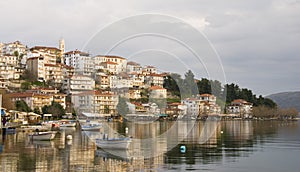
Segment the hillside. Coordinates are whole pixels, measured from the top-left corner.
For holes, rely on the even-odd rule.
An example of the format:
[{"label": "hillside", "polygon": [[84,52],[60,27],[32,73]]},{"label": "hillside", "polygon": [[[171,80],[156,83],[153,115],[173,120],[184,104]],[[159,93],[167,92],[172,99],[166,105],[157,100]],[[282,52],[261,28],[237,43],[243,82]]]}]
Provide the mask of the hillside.
[{"label": "hillside", "polygon": [[283,92],[274,94],[267,96],[267,97],[271,99],[275,102],[276,102],[279,107],[284,108],[291,107],[295,107],[299,112],[300,110],[300,91],[296,91],[298,92]]}]

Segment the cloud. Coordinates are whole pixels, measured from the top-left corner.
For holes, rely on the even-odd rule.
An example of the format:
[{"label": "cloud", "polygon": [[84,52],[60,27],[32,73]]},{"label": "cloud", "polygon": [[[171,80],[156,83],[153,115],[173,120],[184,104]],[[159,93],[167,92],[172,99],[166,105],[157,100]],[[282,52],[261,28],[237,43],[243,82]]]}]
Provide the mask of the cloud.
[{"label": "cloud", "polygon": [[[120,19],[138,14],[152,13],[169,15],[183,20],[203,32],[221,56],[228,81],[238,83],[246,87],[253,88],[257,94],[267,94],[279,91],[299,89],[299,60],[300,19],[300,0],[260,0],[246,1],[230,0],[226,1],[208,0],[197,0],[183,1],[179,0],[149,1],[140,0],[118,1],[78,0],[25,0],[21,1],[13,0],[8,1],[0,0],[0,16],[6,16],[1,18],[0,42],[10,42],[18,39],[30,46],[39,45],[57,46],[59,38],[64,37],[67,50],[81,49],[90,38],[107,25]],[[175,49],[171,52],[187,60],[189,55],[180,49]],[[194,45],[196,39],[191,35],[178,35],[187,39]],[[160,29],[175,34],[176,30],[161,27]],[[104,35],[105,40],[114,40],[114,35]],[[118,29],[121,35],[129,27],[125,26]],[[136,41],[129,47],[142,47]],[[161,52],[155,52],[156,56],[168,56]],[[102,48],[98,47],[99,53],[103,52]],[[161,40],[164,46],[169,44]],[[125,56],[127,48],[123,47]],[[211,65],[208,58],[207,63]]]}]

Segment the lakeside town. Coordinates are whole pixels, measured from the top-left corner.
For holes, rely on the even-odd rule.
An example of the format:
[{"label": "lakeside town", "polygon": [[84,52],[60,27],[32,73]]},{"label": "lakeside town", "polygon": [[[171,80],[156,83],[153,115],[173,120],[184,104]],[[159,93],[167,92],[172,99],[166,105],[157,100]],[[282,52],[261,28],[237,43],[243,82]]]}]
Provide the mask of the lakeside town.
[{"label": "lakeside town", "polygon": [[[27,124],[34,123],[46,117],[58,119],[65,118],[74,118],[80,116],[84,116],[88,117],[95,116],[108,119],[121,119],[125,114],[127,118],[140,119],[204,119],[208,117],[215,117],[244,119],[257,118],[253,113],[253,102],[248,101],[241,98],[235,99],[226,104],[220,100],[218,100],[218,96],[207,92],[185,96],[181,100],[180,96],[175,96],[165,85],[165,81],[171,77],[171,73],[160,73],[156,67],[147,65],[143,66],[136,62],[130,61],[123,57],[108,55],[92,55],[88,53],[77,50],[65,51],[65,42],[61,38],[57,47],[39,46],[34,46],[30,48],[19,41],[0,44],[0,86],[2,97],[1,115],[6,121],[4,122]],[[283,115],[270,115],[269,118],[281,118],[292,119],[296,117],[298,112],[288,112]],[[121,103],[122,98],[126,99],[125,107]],[[266,109],[257,109],[256,111],[266,111]]]}]

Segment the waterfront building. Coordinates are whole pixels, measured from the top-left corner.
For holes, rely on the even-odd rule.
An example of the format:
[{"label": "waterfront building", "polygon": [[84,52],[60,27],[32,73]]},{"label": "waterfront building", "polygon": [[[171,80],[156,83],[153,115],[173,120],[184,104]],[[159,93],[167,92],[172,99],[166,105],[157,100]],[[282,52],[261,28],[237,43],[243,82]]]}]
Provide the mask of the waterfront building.
[{"label": "waterfront building", "polygon": [[187,115],[195,117],[198,117],[200,111],[199,110],[200,100],[197,98],[187,98],[183,100],[182,99],[181,103],[186,105],[187,109],[186,111]]},{"label": "waterfront building", "polygon": [[250,118],[252,115],[252,110],[253,104],[242,99],[235,99],[237,100],[233,100],[229,106],[227,106],[226,111],[227,109],[227,114],[237,114],[240,116],[238,117],[245,118]]},{"label": "waterfront building", "polygon": [[109,114],[111,115],[116,114],[116,108],[118,101],[118,97],[117,95],[107,91],[103,92],[99,91],[93,91],[95,90],[91,91],[84,91],[80,93],[72,95],[72,102],[74,106],[75,109],[79,112],[97,113],[102,114]]}]

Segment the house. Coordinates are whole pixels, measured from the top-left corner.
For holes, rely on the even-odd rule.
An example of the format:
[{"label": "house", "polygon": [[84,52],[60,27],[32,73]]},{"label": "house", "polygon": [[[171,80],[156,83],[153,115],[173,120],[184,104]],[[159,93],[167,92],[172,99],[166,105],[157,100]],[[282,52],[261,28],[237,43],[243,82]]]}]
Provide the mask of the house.
[{"label": "house", "polygon": [[233,100],[230,105],[227,106],[226,111],[227,109],[227,114],[236,114],[240,116],[238,117],[245,118],[251,118],[252,114],[252,110],[253,104],[242,99],[235,99],[237,100]]},{"label": "house", "polygon": [[129,88],[128,93],[129,91],[129,99],[140,99],[141,97],[141,90],[139,89]]},{"label": "house", "polygon": [[169,103],[168,102],[167,107],[165,111],[167,115],[173,117],[177,117],[181,115],[183,115],[187,113],[187,106],[185,104],[179,103]]},{"label": "house", "polygon": [[68,95],[64,94],[58,92],[60,91],[55,88],[36,88],[38,89],[33,89],[25,91],[28,93],[31,93],[47,95],[51,96],[51,102],[53,101],[60,104],[65,110],[66,106],[66,96]]},{"label": "house", "polygon": [[200,101],[199,108],[199,112],[200,116],[214,115],[222,113],[221,112],[221,108],[220,106],[216,104],[216,97],[214,95],[208,94],[200,94],[202,95],[197,95]]},{"label": "house", "polygon": [[155,99],[166,99],[167,97],[167,90],[165,88],[158,86],[153,86],[149,88],[150,93],[149,97]]},{"label": "house", "polygon": [[153,66],[145,66],[142,70],[143,74],[147,75],[152,74],[156,74],[157,72],[157,68]]},{"label": "house", "polygon": [[25,93],[10,93],[9,96],[10,97],[12,102],[20,101],[21,100],[25,101],[28,106],[32,109],[39,108],[41,110],[42,107],[46,105],[51,105],[52,100],[52,96],[43,94],[33,93],[27,92],[23,92]]},{"label": "house", "polygon": [[127,61],[128,60],[124,58],[119,56],[103,55],[97,55],[99,56],[95,56],[94,59],[95,69],[103,69],[103,68],[114,74],[119,74],[121,72],[126,72]]},{"label": "house", "polygon": [[129,61],[131,62],[127,62],[127,69],[126,67],[127,71],[126,69],[127,73],[131,74],[130,73],[142,74],[140,73],[142,73],[142,69],[141,65],[135,62]]}]

